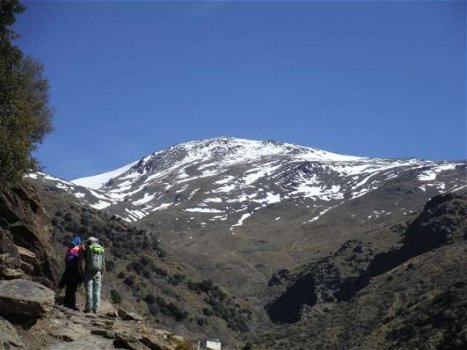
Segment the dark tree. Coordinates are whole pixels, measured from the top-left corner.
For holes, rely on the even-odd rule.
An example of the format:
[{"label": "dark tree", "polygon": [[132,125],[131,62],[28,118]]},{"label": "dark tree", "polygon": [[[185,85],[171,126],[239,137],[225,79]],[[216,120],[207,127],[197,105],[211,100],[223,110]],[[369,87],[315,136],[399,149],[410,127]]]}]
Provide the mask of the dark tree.
[{"label": "dark tree", "polygon": [[16,15],[24,11],[24,7],[20,4],[19,0],[0,0],[0,185],[19,182],[28,171],[37,170],[38,164],[32,153],[42,141],[45,135],[52,131],[51,120],[53,112],[49,104],[49,90],[48,81],[43,76],[43,65],[30,57],[25,57],[19,48],[14,45],[13,41],[18,35],[9,28],[16,21]]}]

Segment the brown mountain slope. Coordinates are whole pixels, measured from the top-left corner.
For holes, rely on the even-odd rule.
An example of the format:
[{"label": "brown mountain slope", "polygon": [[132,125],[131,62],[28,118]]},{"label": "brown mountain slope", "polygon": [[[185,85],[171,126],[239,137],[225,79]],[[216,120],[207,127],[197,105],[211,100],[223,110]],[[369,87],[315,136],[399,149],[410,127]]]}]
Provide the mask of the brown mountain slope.
[{"label": "brown mountain slope", "polygon": [[[439,196],[428,202],[423,211],[408,227],[399,247],[368,259],[368,249],[357,242],[350,242],[329,258],[307,266],[294,275],[276,275],[274,281],[288,284],[286,291],[268,306],[272,318],[284,322],[300,321],[292,325],[278,327],[260,338],[252,348],[265,349],[382,349],[464,349],[467,344],[467,245],[467,197],[465,193]],[[308,299],[302,299],[300,306],[293,303],[306,295]]]}]

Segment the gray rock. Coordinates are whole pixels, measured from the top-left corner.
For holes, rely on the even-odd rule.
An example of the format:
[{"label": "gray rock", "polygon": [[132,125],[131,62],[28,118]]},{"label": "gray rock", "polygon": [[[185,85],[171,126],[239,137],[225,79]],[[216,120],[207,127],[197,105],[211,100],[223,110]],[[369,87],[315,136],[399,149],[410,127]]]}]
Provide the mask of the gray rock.
[{"label": "gray rock", "polygon": [[113,340],[94,335],[89,335],[84,338],[78,339],[80,340],[70,342],[54,344],[44,349],[49,350],[100,350],[115,349],[115,346],[113,344]]},{"label": "gray rock", "polygon": [[12,349],[10,350],[19,349],[24,349],[25,347],[14,327],[6,320],[0,317],[0,349]]},{"label": "gray rock", "polygon": [[18,269],[13,269],[5,267],[2,267],[0,270],[0,278],[11,279],[15,279],[23,277],[23,271]]},{"label": "gray rock", "polygon": [[138,321],[142,321],[143,319],[143,317],[135,313],[126,311],[126,310],[120,308],[119,310],[118,308],[118,315],[121,319],[129,321],[133,320]]},{"label": "gray rock", "polygon": [[21,268],[24,272],[28,274],[33,275],[35,270],[39,268],[40,268],[40,263],[38,262],[36,254],[35,254],[26,248],[17,246],[18,252],[20,256],[21,260]]},{"label": "gray rock", "polygon": [[138,337],[135,335],[124,332],[116,332],[115,334],[116,344],[121,347],[132,350],[145,350],[149,349],[149,348],[139,341]]},{"label": "gray rock", "polygon": [[26,315],[36,317],[44,313],[52,307],[55,301],[55,293],[50,289],[38,283],[27,280],[19,279],[13,280],[0,280],[0,314]]},{"label": "gray rock", "polygon": [[67,342],[72,342],[80,339],[88,335],[89,335],[90,331],[82,325],[74,324],[71,325],[66,325],[62,327],[54,329],[49,332],[50,335],[60,340],[63,340]]}]

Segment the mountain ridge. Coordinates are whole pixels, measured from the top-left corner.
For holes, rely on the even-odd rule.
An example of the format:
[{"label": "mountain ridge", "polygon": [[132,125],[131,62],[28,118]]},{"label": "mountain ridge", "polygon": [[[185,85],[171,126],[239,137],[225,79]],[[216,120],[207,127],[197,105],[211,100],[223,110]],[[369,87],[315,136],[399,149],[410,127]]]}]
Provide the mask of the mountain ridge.
[{"label": "mountain ridge", "polygon": [[[100,182],[99,177],[104,177],[108,180],[122,174],[137,164],[151,157],[168,150],[183,146],[202,144],[216,142],[216,141],[223,142],[235,141],[240,142],[253,144],[256,143],[267,143],[279,145],[325,154],[336,157],[334,160],[362,160],[366,159],[371,160],[411,160],[420,161],[443,162],[447,162],[454,163],[463,161],[451,160],[435,160],[423,159],[412,157],[393,157],[389,158],[347,155],[322,150],[317,148],[288,143],[275,140],[266,140],[262,141],[245,139],[232,137],[221,136],[212,138],[190,141],[174,145],[162,150],[151,153],[137,160],[130,163],[109,171],[95,175],[86,176],[70,180],[69,182],[86,187],[97,189],[105,184],[105,181]],[[90,181],[94,179],[97,181],[97,184],[85,185]]]},{"label": "mountain ridge", "polygon": [[[196,185],[189,186],[200,179],[213,179],[212,184],[217,186],[211,190],[213,197],[204,199],[212,203],[221,202],[223,197],[236,196],[227,200],[238,203],[250,201],[268,205],[276,203],[291,196],[299,196],[327,201],[344,199],[345,196],[353,198],[363,195],[377,188],[372,178],[377,177],[378,173],[386,172],[386,180],[396,175],[397,170],[420,170],[418,177],[422,185],[434,181],[430,186],[446,186],[436,182],[436,175],[466,164],[461,162],[431,161],[412,159],[394,159],[372,158],[341,155],[312,148],[273,141],[254,141],[232,138],[221,137],[184,143],[151,154],[115,170],[94,176],[77,179],[61,184],[77,193],[76,196],[97,209],[105,209],[109,211],[126,201],[132,204],[124,206],[124,210],[117,210],[113,212],[128,221],[137,221],[154,211],[163,210],[185,198],[193,198]],[[204,204],[196,208],[184,208],[189,211],[220,213],[225,210],[217,205],[208,206]],[[261,188],[260,182],[266,178],[272,178],[276,181],[272,189]],[[149,187],[157,182],[164,182],[165,186],[149,194]],[[164,192],[178,191],[170,203],[165,199]],[[82,188],[87,188],[87,193],[73,188],[78,185]],[[323,183],[322,175],[327,172],[329,176],[324,181],[332,184]],[[236,224],[241,224],[244,220],[238,220]],[[257,191],[250,190],[256,186]],[[190,194],[186,193],[192,186]]]}]

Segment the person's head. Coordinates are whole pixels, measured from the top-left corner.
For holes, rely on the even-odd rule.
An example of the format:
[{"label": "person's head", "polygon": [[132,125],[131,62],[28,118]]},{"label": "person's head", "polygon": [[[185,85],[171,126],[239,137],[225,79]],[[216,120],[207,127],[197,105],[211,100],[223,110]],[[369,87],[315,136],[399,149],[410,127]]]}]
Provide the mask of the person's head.
[{"label": "person's head", "polygon": [[89,237],[86,241],[87,244],[89,245],[95,243],[99,242],[97,241],[99,240],[95,237]]},{"label": "person's head", "polygon": [[71,242],[71,246],[76,246],[81,244],[82,242],[80,237],[79,236],[75,236],[71,241],[70,244]]}]

